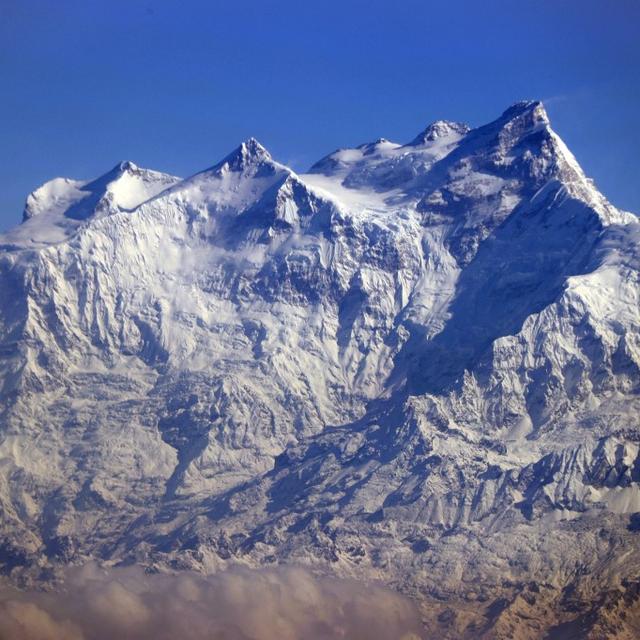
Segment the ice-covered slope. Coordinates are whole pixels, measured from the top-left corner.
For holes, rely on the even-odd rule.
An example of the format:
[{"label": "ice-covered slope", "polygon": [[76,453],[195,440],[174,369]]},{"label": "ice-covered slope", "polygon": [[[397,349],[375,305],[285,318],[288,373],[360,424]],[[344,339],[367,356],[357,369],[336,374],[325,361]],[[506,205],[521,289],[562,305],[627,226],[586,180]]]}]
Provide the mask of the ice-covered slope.
[{"label": "ice-covered slope", "polygon": [[[14,579],[37,576],[39,569],[89,558],[210,569],[232,563],[304,562],[342,574],[377,577],[430,603],[428,623],[435,633],[472,636],[530,626],[519,602],[538,598],[551,613],[546,628],[577,618],[594,594],[616,593],[638,572],[640,331],[640,228],[634,215],[618,211],[595,189],[551,127],[540,102],[516,103],[495,121],[478,129],[440,120],[404,146],[384,140],[332,153],[300,176],[277,162],[252,138],[215,166],[182,181],[125,163],[92,183],[52,180],[28,197],[24,223],[0,238],[1,441],[1,562]],[[573,614],[561,595],[570,586],[581,596]]]},{"label": "ice-covered slope", "polygon": [[132,210],[145,201],[178,182],[179,178],[158,172],[142,169],[127,161],[119,164],[103,176],[93,181],[85,182],[63,178],[56,178],[44,184],[28,196],[23,214],[23,223],[2,236],[0,247],[4,250],[14,250],[43,247],[49,244],[63,241],[77,231],[83,223],[92,219],[122,211]]}]

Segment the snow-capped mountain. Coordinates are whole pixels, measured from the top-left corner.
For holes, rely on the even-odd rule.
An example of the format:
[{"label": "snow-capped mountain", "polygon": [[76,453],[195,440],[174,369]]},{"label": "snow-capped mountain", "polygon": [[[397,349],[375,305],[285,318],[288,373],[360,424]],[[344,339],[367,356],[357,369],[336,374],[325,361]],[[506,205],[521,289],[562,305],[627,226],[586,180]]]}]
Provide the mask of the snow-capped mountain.
[{"label": "snow-capped mountain", "polygon": [[303,563],[334,574],[379,579],[423,602],[426,628],[439,637],[540,637],[578,626],[595,637],[614,624],[625,634],[630,623],[614,612],[640,606],[640,285],[640,226],[635,215],[617,210],[599,193],[551,127],[541,102],[522,102],[481,128],[440,120],[405,145],[383,140],[333,152],[301,176],[276,161],[252,138],[214,166],[184,180],[124,163],[91,183],[57,178],[28,196],[22,224],[0,237],[0,382],[1,386],[0,563],[14,581],[37,580],[44,570],[87,559],[209,571],[233,564]]}]

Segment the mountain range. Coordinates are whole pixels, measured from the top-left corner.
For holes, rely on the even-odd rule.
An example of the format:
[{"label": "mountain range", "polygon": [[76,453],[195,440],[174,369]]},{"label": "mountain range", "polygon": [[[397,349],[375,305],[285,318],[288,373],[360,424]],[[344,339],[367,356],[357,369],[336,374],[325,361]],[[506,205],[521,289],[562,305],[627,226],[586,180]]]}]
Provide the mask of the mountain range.
[{"label": "mountain range", "polygon": [[329,154],[302,175],[279,163],[252,137],[211,168],[184,179],[123,162],[92,182],[56,178],[28,195],[22,223],[0,237],[0,561],[5,580],[23,587],[51,582],[62,568],[92,560],[107,564],[139,564],[150,570],[216,572],[238,563],[254,567],[289,564],[348,578],[379,581],[419,602],[428,638],[635,638],[640,631],[640,230],[637,215],[617,209],[599,192],[553,129],[540,101],[517,102],[490,124],[474,128],[452,121],[436,121],[405,145],[382,139]]}]

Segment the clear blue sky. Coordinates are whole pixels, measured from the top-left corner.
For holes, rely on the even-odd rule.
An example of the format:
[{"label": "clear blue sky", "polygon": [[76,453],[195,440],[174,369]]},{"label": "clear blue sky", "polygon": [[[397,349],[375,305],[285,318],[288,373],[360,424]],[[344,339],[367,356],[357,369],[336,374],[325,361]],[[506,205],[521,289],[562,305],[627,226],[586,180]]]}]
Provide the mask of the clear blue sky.
[{"label": "clear blue sky", "polygon": [[336,148],[383,137],[407,142],[430,121],[441,118],[461,120],[477,126],[494,118],[513,102],[527,98],[545,99],[553,124],[602,191],[617,205],[640,213],[640,127],[640,2],[636,0],[451,0],[439,2],[424,0],[258,1],[0,0],[0,230],[19,221],[26,193],[56,175],[87,179],[101,175],[122,159],[185,176],[213,164],[248,136],[256,136],[277,158],[299,170]]}]

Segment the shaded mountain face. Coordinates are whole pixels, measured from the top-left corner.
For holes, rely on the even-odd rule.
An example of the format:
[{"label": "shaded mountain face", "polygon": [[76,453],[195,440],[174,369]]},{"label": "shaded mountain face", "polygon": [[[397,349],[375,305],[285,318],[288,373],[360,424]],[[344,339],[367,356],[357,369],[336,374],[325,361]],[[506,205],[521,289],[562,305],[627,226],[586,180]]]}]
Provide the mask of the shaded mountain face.
[{"label": "shaded mountain face", "polygon": [[379,141],[333,152],[301,176],[275,161],[251,138],[218,164],[184,180],[124,163],[93,182],[54,179],[28,196],[23,224],[0,237],[0,508],[0,565],[13,582],[43,580],[41,572],[88,559],[210,571],[232,564],[302,563],[338,575],[380,579],[423,602],[427,629],[438,637],[538,637],[577,627],[597,636],[606,625],[629,625],[616,612],[635,606],[640,565],[640,285],[640,226],[635,215],[617,210],[596,190],[552,128],[540,102],[517,103],[494,122],[478,128],[440,120],[407,144]]}]

